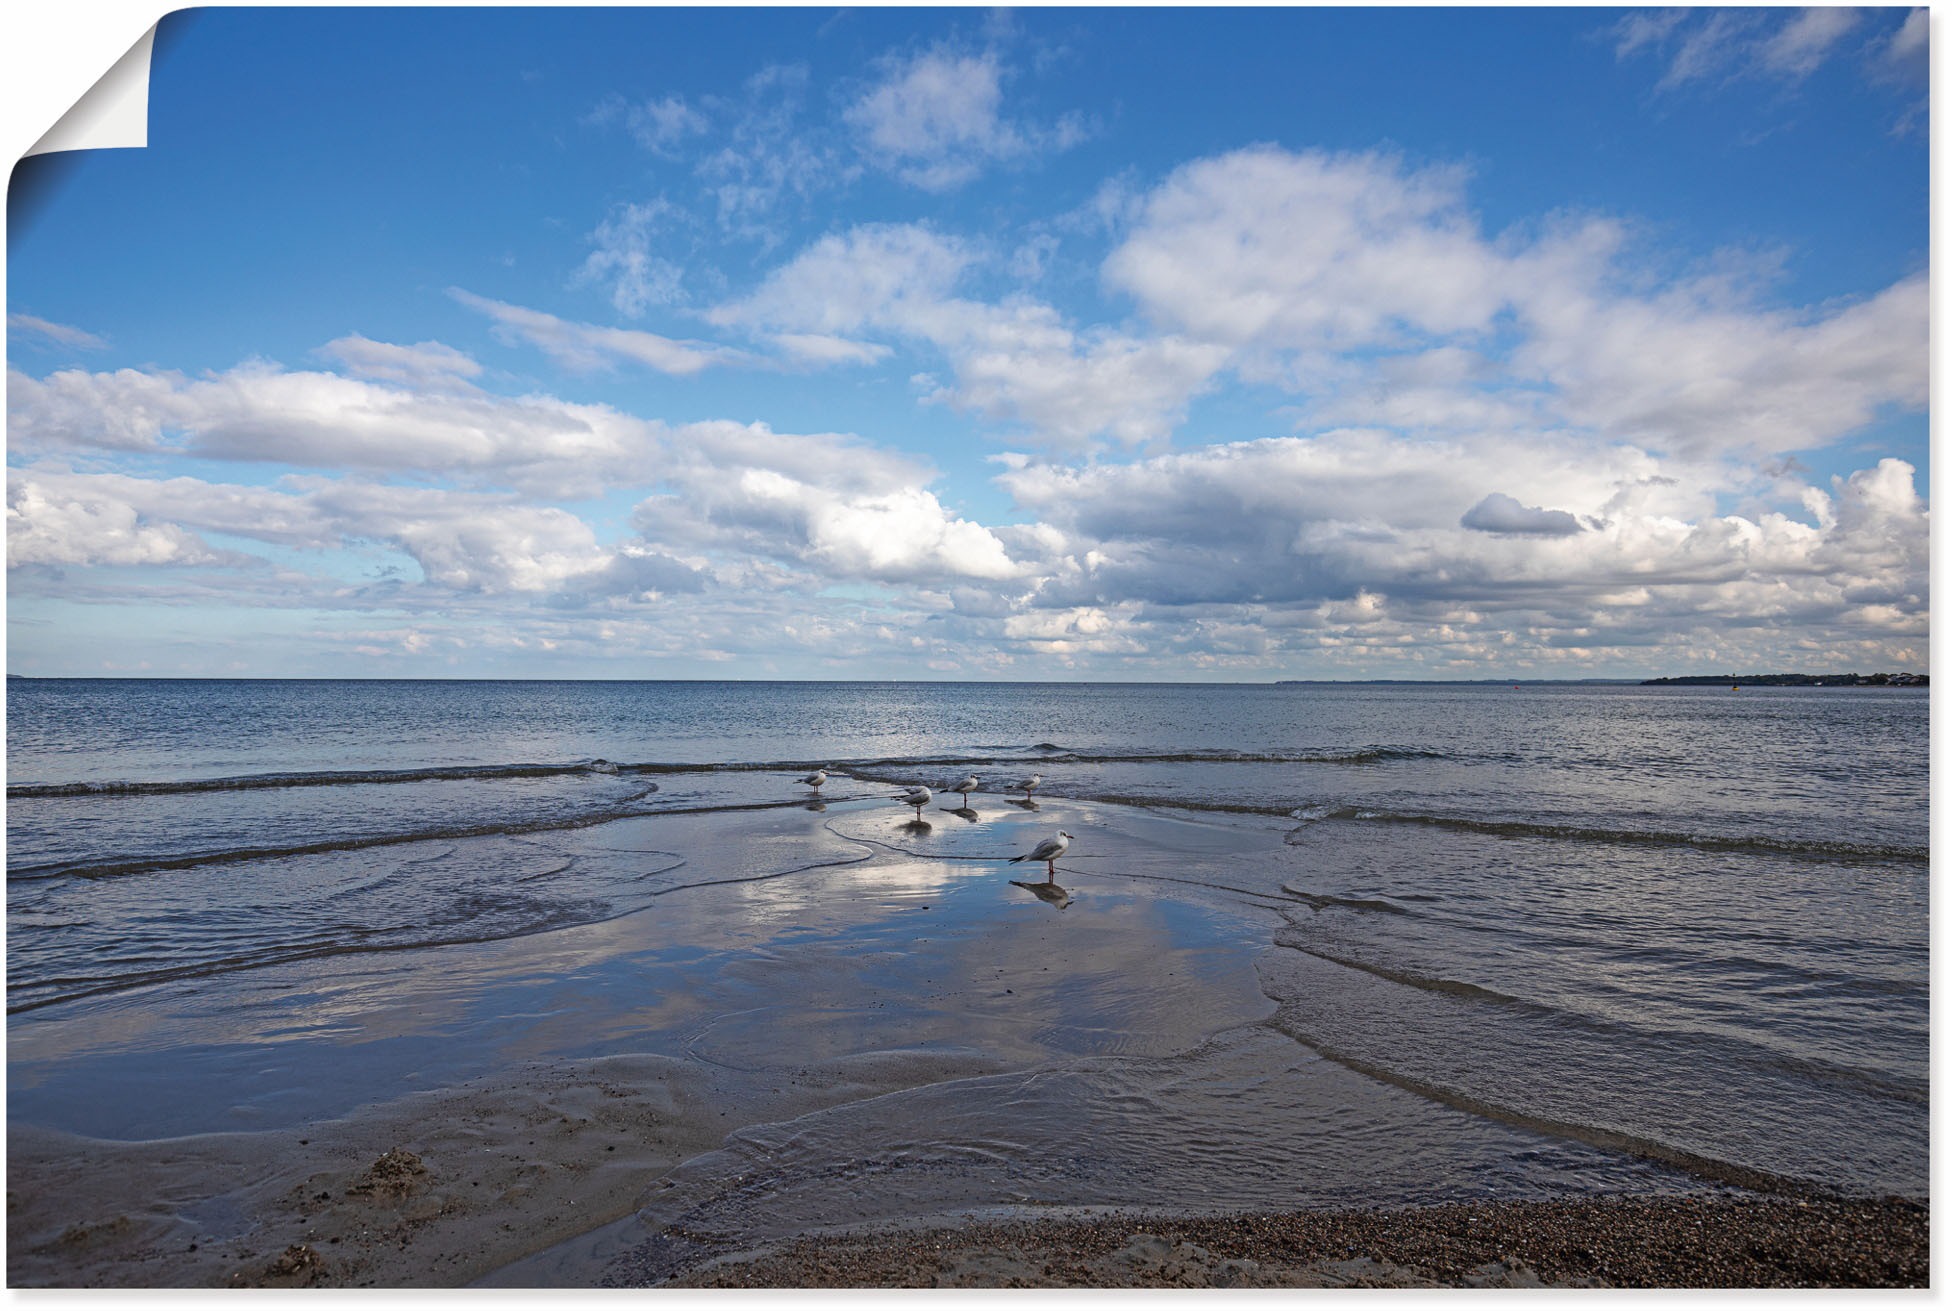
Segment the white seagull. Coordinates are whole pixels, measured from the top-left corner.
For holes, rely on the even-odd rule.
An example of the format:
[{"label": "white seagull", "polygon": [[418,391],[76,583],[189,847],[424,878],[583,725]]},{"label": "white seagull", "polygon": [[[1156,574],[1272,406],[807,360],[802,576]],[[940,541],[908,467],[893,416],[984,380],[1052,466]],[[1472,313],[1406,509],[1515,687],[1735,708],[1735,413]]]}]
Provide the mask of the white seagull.
[{"label": "white seagull", "polygon": [[1027,800],[1030,795],[1042,782],[1041,774],[1034,774],[1017,784],[1024,792]]},{"label": "white seagull", "polygon": [[928,805],[933,798],[933,793],[925,786],[917,785],[911,787],[902,795],[896,799],[915,808],[919,821],[922,808]]},{"label": "white seagull", "polygon": [[1046,839],[1029,852],[1010,858],[1010,864],[1025,861],[1043,861],[1047,863],[1047,882],[1054,881],[1054,861],[1066,852],[1073,836],[1061,830],[1054,836]]},{"label": "white seagull", "polygon": [[964,808],[968,808],[968,793],[978,788],[980,780],[977,776],[971,774],[966,776],[951,789],[962,793]]},{"label": "white seagull", "polygon": [[818,789],[827,781],[828,775],[825,769],[818,769],[811,774],[798,780],[799,783]]}]

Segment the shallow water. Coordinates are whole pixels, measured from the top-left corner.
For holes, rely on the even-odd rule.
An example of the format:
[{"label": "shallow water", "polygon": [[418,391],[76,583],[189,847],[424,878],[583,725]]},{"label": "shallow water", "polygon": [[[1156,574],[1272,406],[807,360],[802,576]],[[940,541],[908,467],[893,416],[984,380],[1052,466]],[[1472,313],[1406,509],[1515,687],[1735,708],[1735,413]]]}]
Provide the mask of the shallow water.
[{"label": "shallow water", "polygon": [[[787,1039],[819,1054],[929,1039],[1017,1061],[1060,1061],[1073,1098],[1134,1111],[1110,1140],[1137,1142],[1176,1113],[1111,1090],[1135,1071],[1082,1068],[1076,1060],[1163,1060],[1238,1023],[1264,1024],[1358,1086],[1533,1135],[1564,1154],[1624,1149],[1710,1173],[1756,1171],[1856,1192],[1927,1192],[1928,694],[1914,690],[1450,686],[1208,686],[127,682],[15,680],[8,684],[10,1112],[114,1137],[190,1131],[237,1104],[287,1119],[515,1055],[667,1047],[738,1070]],[[999,862],[1059,822],[1079,824],[1059,882],[1084,896],[1063,910],[1021,888],[983,914],[1041,915],[1073,936],[1165,933],[1260,1009],[1195,1008],[1204,1030],[1170,1023],[1172,988],[1147,977],[1080,984],[1042,1025],[999,1019],[970,976],[951,987],[902,971],[957,957],[937,907],[966,876],[1036,878]],[[588,963],[646,922],[658,923],[660,979],[709,978],[710,1004],[603,1005],[574,1041],[510,1006],[509,961],[543,981],[555,946],[600,990],[627,986]],[[382,1061],[376,999],[435,969],[457,989],[478,968],[499,1011],[400,1022]],[[197,1110],[273,1045],[307,1070],[354,1046],[386,1075],[306,1100],[278,1072]],[[174,1045],[187,1069],[169,1112],[107,1089],[79,1095],[80,1071]],[[869,957],[915,990],[900,1014],[807,1004],[807,982]],[[889,783],[945,784],[969,769],[984,778],[971,823],[940,796],[924,831],[902,828]],[[687,919],[685,888],[742,888],[727,925]],[[1279,1098],[1220,1135],[1237,1155],[1259,1115],[1269,1143],[1284,1135]],[[794,778],[815,765],[839,767],[818,813]],[[822,921],[808,894],[847,887],[848,920]],[[1034,812],[1001,789],[1034,771],[1044,775]],[[864,894],[905,910],[860,918]],[[1088,1170],[1067,1200],[1104,1191]],[[1581,1179],[1564,1161],[1538,1178]],[[736,819],[739,850],[716,849]]]}]

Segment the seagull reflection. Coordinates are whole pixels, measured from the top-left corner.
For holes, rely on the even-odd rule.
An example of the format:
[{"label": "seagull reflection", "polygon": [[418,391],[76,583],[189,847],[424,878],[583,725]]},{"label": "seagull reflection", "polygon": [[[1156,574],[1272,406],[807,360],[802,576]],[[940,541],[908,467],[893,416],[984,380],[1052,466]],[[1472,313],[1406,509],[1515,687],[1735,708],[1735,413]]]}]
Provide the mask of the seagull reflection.
[{"label": "seagull reflection", "polygon": [[1038,802],[1029,798],[1011,799],[1008,803],[1024,810],[1031,811],[1039,811],[1041,808]]},{"label": "seagull reflection", "polygon": [[827,808],[826,804],[817,798],[806,803],[804,808],[813,812],[824,812]]},{"label": "seagull reflection", "polygon": [[1027,890],[1039,899],[1061,910],[1070,904],[1071,894],[1065,888],[1052,882],[1031,882],[1011,880],[1011,885]]},{"label": "seagull reflection", "polygon": [[933,827],[928,821],[921,819],[918,814],[917,818],[901,826],[902,831],[913,834],[921,835],[933,832]]},{"label": "seagull reflection", "polygon": [[979,822],[979,813],[970,807],[965,806],[960,808],[954,808],[942,807],[941,809],[946,812],[971,823]]}]

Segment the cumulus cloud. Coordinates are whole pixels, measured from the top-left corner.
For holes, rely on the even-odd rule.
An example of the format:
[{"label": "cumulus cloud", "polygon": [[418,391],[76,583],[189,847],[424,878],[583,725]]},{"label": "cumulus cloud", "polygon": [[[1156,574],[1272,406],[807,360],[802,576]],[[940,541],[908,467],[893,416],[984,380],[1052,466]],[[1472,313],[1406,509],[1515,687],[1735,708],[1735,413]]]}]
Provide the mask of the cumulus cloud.
[{"label": "cumulus cloud", "polygon": [[674,434],[663,478],[674,490],[645,500],[634,512],[633,523],[646,540],[681,554],[686,548],[736,551],[809,569],[821,577],[901,582],[964,578],[1007,579],[1021,572],[1000,539],[986,527],[951,513],[926,486],[933,476],[907,459],[838,435],[779,435],[764,426],[718,422],[688,425]]},{"label": "cumulus cloud", "polygon": [[[48,464],[14,476],[13,557],[20,564],[151,563],[237,565],[241,557],[205,548],[200,532],[315,550],[347,550],[364,541],[411,556],[430,588],[481,595],[546,594],[565,607],[699,590],[718,573],[749,582],[767,567],[790,566],[790,585],[817,588],[831,581],[999,580],[1021,572],[1000,540],[985,527],[947,510],[928,487],[934,473],[911,459],[841,434],[781,434],[763,425],[712,421],[675,426],[543,396],[504,399],[476,391],[428,390],[254,364],[199,380],[168,373],[56,374],[42,381],[15,374],[9,396],[16,455],[121,449],[309,466],[322,474],[289,477],[276,489],[72,472]],[[648,493],[636,517],[641,536],[606,546],[573,510],[533,499],[600,495],[625,487]],[[398,370],[401,360],[444,359],[438,352],[379,349],[361,339],[335,343],[335,353]],[[395,485],[333,475],[352,468],[474,483],[474,489]]]},{"label": "cumulus cloud", "polygon": [[1508,495],[1495,492],[1487,495],[1463,515],[1460,521],[1463,527],[1481,532],[1538,536],[1568,536],[1584,530],[1577,517],[1567,512],[1526,506]]},{"label": "cumulus cloud", "polygon": [[516,504],[508,498],[433,489],[336,482],[309,490],[308,499],[337,522],[348,536],[379,538],[412,556],[429,582],[452,590],[500,593],[546,591],[563,585],[567,580],[604,569],[612,554],[598,546],[592,529],[576,515],[557,507]]},{"label": "cumulus cloud", "polygon": [[947,191],[974,179],[987,165],[1073,144],[1084,135],[1077,119],[1067,119],[1049,127],[1007,118],[1002,114],[1003,81],[1007,73],[995,51],[964,55],[939,47],[907,58],[888,61],[882,80],[863,94],[844,113],[845,121],[858,133],[860,149],[880,167],[927,191]]},{"label": "cumulus cloud", "polygon": [[784,265],[772,271],[751,295],[708,312],[707,320],[720,325],[776,326],[805,332],[845,334],[872,328],[901,329],[926,323],[952,295],[954,287],[977,258],[965,243],[922,224],[871,224],[821,238]]},{"label": "cumulus cloud", "polygon": [[1303,416],[1314,422],[1358,419],[1427,428],[1578,427],[1604,439],[1650,444],[1675,452],[1780,452],[1824,445],[1867,423],[1885,406],[1922,407],[1927,389],[1926,280],[1914,275],[1860,301],[1805,311],[1752,304],[1727,277],[1648,283],[1620,223],[1604,219],[1550,226],[1531,238],[1482,235],[1466,203],[1465,175],[1452,167],[1417,168],[1389,155],[1298,153],[1257,146],[1181,167],[1144,198],[1131,228],[1103,265],[1107,286],[1131,296],[1148,319],[1183,341],[1226,350],[1224,365],[1246,380],[1274,383],[1307,398]]},{"label": "cumulus cloud", "polygon": [[1532,334],[1514,353],[1518,371],[1552,383],[1567,418],[1621,437],[1678,451],[1737,450],[1784,452],[1824,445],[1866,424],[1885,406],[1920,407],[1928,397],[1928,283],[1923,275],[1908,277],[1866,300],[1811,314],[1724,305],[1686,285],[1654,297],[1615,294],[1595,279],[1572,273],[1535,280],[1518,301]]},{"label": "cumulus cloud", "polygon": [[491,478],[544,493],[574,495],[632,466],[656,440],[656,429],[604,406],[578,405],[546,397],[505,398],[474,391],[418,390],[319,372],[293,372],[256,362],[208,377],[129,370],[92,374],[67,369],[40,381],[19,373],[10,374],[8,400],[10,444],[18,452],[78,449],[180,452],[213,459],[281,463],[321,469],[414,470],[452,477]]},{"label": "cumulus cloud", "polygon": [[[1553,455],[1549,447],[1444,447],[1354,430],[1318,439],[1268,439],[1079,470],[1027,463],[999,479],[1041,522],[1040,533],[1014,539],[1037,579],[1027,613],[1130,607],[1132,629],[1155,653],[1223,624],[1258,629],[1272,644],[1377,655],[1394,642],[1442,650],[1458,661],[1541,657],[1541,651],[1614,652],[1677,643],[1714,615],[1753,633],[1756,650],[1788,631],[1862,642],[1925,632],[1928,520],[1909,465],[1893,459],[1804,496],[1817,524],[1774,510],[1748,515],[1718,513],[1712,499],[1660,473],[1652,456],[1620,448],[1593,460]],[[1526,487],[1460,505],[1459,485],[1526,468]]]},{"label": "cumulus cloud", "polygon": [[404,552],[420,566],[428,583],[451,590],[500,593],[543,591],[611,566],[612,553],[599,547],[589,526],[563,509],[522,505],[508,495],[399,487],[356,480],[308,479],[277,488],[216,484],[193,478],[153,479],[53,470],[11,471],[9,479],[9,563],[233,565],[246,557],[210,549],[197,534],[212,532],[300,549],[327,550],[366,540]]},{"label": "cumulus cloud", "polygon": [[7,518],[7,556],[9,569],[29,565],[192,565],[213,563],[223,558],[198,537],[175,523],[153,522],[136,507],[104,490],[69,487],[17,476],[9,479]]},{"label": "cumulus cloud", "polygon": [[1106,328],[1078,331],[1047,305],[1022,297],[993,305],[955,295],[956,286],[980,258],[967,244],[921,225],[868,225],[824,238],[772,273],[750,297],[714,309],[711,321],[780,333],[849,334],[880,332],[927,344],[945,355],[956,374],[954,386],[929,386],[925,398],[1024,426],[1049,445],[1079,450],[1101,435],[1132,446],[1163,439],[1225,358],[1225,348],[1168,334],[1144,339]]},{"label": "cumulus cloud", "polygon": [[1240,346],[1344,349],[1397,342],[1419,333],[1447,334],[1482,331],[1505,301],[1508,274],[1503,258],[1480,237],[1463,201],[1464,174],[1454,168],[1412,169],[1387,155],[1296,153],[1258,146],[1183,166],[1144,199],[1136,226],[1103,265],[1107,285],[1133,296],[1150,316],[1202,340]]}]

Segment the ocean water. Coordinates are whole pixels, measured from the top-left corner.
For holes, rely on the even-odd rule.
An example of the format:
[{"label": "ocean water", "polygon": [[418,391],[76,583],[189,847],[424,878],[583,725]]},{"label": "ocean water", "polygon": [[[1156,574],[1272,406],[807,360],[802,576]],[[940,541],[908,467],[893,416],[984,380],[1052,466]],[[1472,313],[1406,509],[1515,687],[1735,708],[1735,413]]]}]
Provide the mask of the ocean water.
[{"label": "ocean water", "polygon": [[[686,852],[602,838],[659,831],[643,818],[805,806],[796,773],[834,767],[830,798],[883,796],[888,782],[944,783],[973,770],[992,799],[1033,771],[1047,804],[1075,802],[1136,835],[1161,818],[1265,838],[1264,855],[1218,868],[1192,852],[1173,871],[1188,888],[1254,905],[1267,941],[1251,967],[1279,1032],[1389,1090],[1530,1131],[1735,1180],[1761,1174],[1849,1192],[1926,1196],[1928,1168],[1928,692],[1909,689],[1751,689],[1525,685],[1054,685],[11,680],[7,688],[8,1004],[11,1028],[146,992],[223,988],[285,964],[516,938],[648,911]],[[1071,857],[1114,879],[1118,864],[1079,846]]]}]

